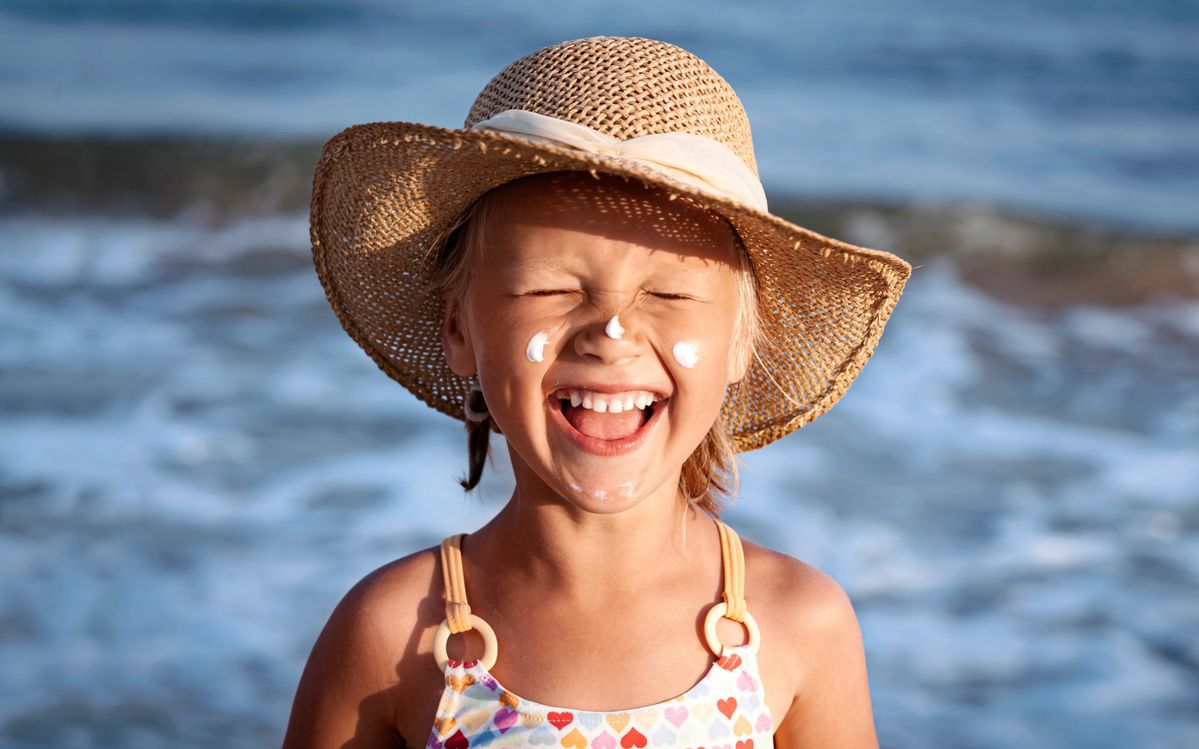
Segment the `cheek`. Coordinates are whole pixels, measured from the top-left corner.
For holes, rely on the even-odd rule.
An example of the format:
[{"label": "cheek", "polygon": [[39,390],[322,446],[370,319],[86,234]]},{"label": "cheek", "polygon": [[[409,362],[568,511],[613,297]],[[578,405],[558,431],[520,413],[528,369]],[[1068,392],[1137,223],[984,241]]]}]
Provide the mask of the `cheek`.
[{"label": "cheek", "polygon": [[547,320],[530,319],[513,305],[486,298],[474,308],[474,346],[481,366],[494,368],[501,367],[512,367],[521,364],[528,366],[543,359],[548,346],[552,346],[552,328]]},{"label": "cheek", "polygon": [[492,312],[489,323],[494,336],[490,347],[495,358],[505,366],[515,369],[514,373],[544,369],[567,342],[564,337],[568,335],[570,319],[574,306],[564,300],[542,300],[535,303],[498,304]]},{"label": "cheek", "polygon": [[525,358],[530,362],[535,363],[542,362],[544,358],[545,349],[549,342],[549,334],[543,330],[541,330],[532,335],[525,347]]},{"label": "cheek", "polygon": [[713,370],[726,371],[728,358],[731,354],[734,319],[715,310],[672,315],[659,321],[658,336],[669,366],[681,376],[687,378],[705,376]]},{"label": "cheek", "polygon": [[675,342],[671,349],[672,355],[676,363],[687,369],[693,369],[699,361],[699,343],[693,340],[684,339]]},{"label": "cheek", "polygon": [[487,395],[488,405],[502,430],[509,421],[527,418],[533,412],[544,408],[542,386],[546,371],[555,357],[554,352],[559,345],[561,319],[532,308],[523,308],[504,299],[475,307],[476,332],[473,342],[480,382]]}]

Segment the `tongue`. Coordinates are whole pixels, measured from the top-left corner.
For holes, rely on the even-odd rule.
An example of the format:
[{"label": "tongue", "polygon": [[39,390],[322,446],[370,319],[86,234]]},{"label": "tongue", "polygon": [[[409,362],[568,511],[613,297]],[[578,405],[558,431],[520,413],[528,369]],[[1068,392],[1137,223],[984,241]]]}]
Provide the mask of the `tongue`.
[{"label": "tongue", "polygon": [[616,413],[600,413],[577,406],[571,406],[567,402],[564,412],[565,417],[574,428],[587,436],[605,440],[615,440],[629,437],[641,427],[643,411],[638,409]]}]

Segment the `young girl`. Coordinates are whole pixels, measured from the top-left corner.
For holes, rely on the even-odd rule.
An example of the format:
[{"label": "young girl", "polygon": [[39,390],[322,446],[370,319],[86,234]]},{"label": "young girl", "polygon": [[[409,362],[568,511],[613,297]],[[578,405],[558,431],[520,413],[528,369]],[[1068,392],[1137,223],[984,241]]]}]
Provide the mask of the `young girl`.
[{"label": "young girl", "polygon": [[492,431],[506,439],[516,482],[510,501],[485,525],[389,563],[366,576],[339,603],[319,637],[300,682],[284,747],[499,747],[876,747],[862,642],[853,607],[836,581],[802,561],[742,540],[718,515],[736,487],[735,452],[761,447],[811,421],[836,403],[869,357],[911,271],[908,263],[888,253],[856,247],[789,223],[767,212],[744,110],[728,83],[697,57],[673,45],[642,38],[594,37],[540,49],[507,66],[479,95],[461,131],[396,121],[350,127],[326,143],[313,183],[312,238],[317,273],[342,324],[385,372],[433,407],[466,422],[469,434],[468,490],[479,482]]}]

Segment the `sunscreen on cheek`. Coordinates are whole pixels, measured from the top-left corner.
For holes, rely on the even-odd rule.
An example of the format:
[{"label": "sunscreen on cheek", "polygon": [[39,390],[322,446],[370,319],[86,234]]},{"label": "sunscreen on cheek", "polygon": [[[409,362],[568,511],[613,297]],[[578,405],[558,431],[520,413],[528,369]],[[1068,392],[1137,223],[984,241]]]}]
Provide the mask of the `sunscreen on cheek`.
[{"label": "sunscreen on cheek", "polygon": [[548,336],[544,331],[535,333],[528,343],[525,351],[527,359],[531,362],[539,362],[543,361],[544,353],[544,349],[548,342]]},{"label": "sunscreen on cheek", "polygon": [[686,368],[693,368],[698,361],[697,345],[693,342],[687,341],[679,341],[673,346],[672,353],[676,361],[682,366]]}]

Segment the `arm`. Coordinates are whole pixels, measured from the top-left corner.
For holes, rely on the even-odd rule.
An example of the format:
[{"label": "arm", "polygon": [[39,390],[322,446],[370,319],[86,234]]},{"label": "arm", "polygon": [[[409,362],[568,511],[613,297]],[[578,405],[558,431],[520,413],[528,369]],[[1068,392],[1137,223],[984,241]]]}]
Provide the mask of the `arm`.
[{"label": "arm", "polygon": [[859,624],[851,602],[844,590],[830,576],[810,568],[814,575],[808,574],[803,589],[804,605],[793,629],[796,654],[802,663],[799,691],[776,731],[775,742],[776,749],[878,749],[870,698],[865,657]]},{"label": "arm", "polygon": [[282,749],[379,749],[405,746],[395,726],[393,711],[396,678],[393,669],[394,651],[387,641],[381,595],[372,584],[378,575],[372,573],[353,587],[337,605],[316,641],[299,682]]}]

